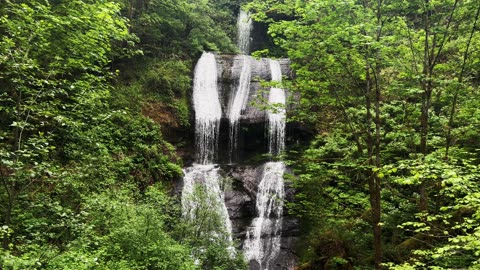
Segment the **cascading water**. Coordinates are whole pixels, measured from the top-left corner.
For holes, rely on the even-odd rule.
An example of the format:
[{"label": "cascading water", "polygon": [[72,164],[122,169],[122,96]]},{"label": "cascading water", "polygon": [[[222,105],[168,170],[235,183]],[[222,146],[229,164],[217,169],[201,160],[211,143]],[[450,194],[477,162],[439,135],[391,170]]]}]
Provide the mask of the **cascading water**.
[{"label": "cascading water", "polygon": [[[224,199],[224,193],[221,187],[221,178],[219,173],[219,169],[213,162],[215,157],[218,140],[219,127],[222,114],[217,85],[217,68],[215,54],[204,52],[196,65],[194,74],[193,101],[195,113],[195,139],[197,164],[185,169],[184,172],[184,186],[182,192],[182,212],[184,217],[193,223],[205,225],[198,219],[207,219],[212,220],[212,216],[217,218],[220,222],[214,222],[209,226],[197,229],[203,230],[202,233],[207,233],[214,237],[222,237],[231,243],[232,239],[231,234],[231,225]],[[221,223],[223,227],[221,229],[217,223]]]},{"label": "cascading water", "polygon": [[[251,61],[252,61],[250,56],[243,55],[239,56],[242,60],[242,66],[239,78],[237,89],[233,99],[231,100],[229,108],[230,108],[228,118],[229,118],[230,126],[229,142],[230,146],[230,162],[234,157],[235,153],[237,153],[237,146],[238,132],[239,122],[242,112],[244,112],[246,108],[250,89],[250,84],[252,68]],[[241,61],[236,61],[237,63]],[[235,69],[235,65],[233,68]]]},{"label": "cascading water", "polygon": [[252,20],[250,17],[250,13],[246,12],[241,9],[240,10],[237,21],[237,27],[238,31],[237,36],[237,45],[239,49],[242,54],[249,54],[250,52],[250,35],[252,28]]},{"label": "cascading water", "polygon": [[[285,115],[285,101],[286,103],[285,93],[283,89],[275,87],[271,87],[269,95],[269,104],[274,107],[270,109],[268,113],[268,129],[269,149],[269,153],[273,155],[277,155],[284,151],[285,129],[286,124]],[[274,60],[269,60],[270,67],[271,71],[272,81],[277,82],[281,82],[282,78],[281,67],[278,61]]]},{"label": "cascading water", "polygon": [[[184,169],[184,185],[182,193],[182,205],[183,217],[193,223],[199,234],[215,239],[222,239],[230,243],[230,255],[235,256],[232,245],[232,225],[228,211],[235,211],[225,206],[225,196],[222,184],[221,167],[214,163],[217,155],[222,109],[220,98],[225,96],[224,92],[220,95],[217,80],[226,74],[217,75],[217,63],[215,54],[204,52],[196,65],[194,73],[193,102],[195,113],[195,138],[196,162],[190,167]],[[285,164],[279,160],[264,164],[255,202],[257,215],[246,229],[246,238],[243,244],[243,249],[252,269],[266,270],[271,269],[290,269],[290,262],[279,264],[283,215],[284,181]],[[250,50],[250,32],[252,28],[252,21],[249,14],[241,10],[238,19],[238,47],[243,54],[235,57],[232,71],[240,71],[240,75],[233,77],[236,82],[235,94],[230,96],[227,114],[230,128],[229,137],[230,163],[238,151],[238,138],[240,119],[251,117],[247,102],[250,94],[252,75],[261,74],[261,78],[268,78],[268,70],[265,70],[265,59],[255,60],[248,55]],[[270,88],[268,99],[270,107],[266,114],[269,154],[273,157],[280,155],[285,149],[285,91],[277,86]],[[282,78],[280,63],[274,60],[267,60],[272,82],[281,82]],[[204,252],[201,248],[194,252]],[[232,198],[240,197],[227,197],[228,202]],[[234,227],[238,230],[238,222]],[[222,88],[224,91],[230,87]]]},{"label": "cascading water", "polygon": [[247,232],[244,248],[246,258],[250,261],[255,261],[258,265],[259,269],[270,269],[271,263],[278,255],[280,251],[280,246],[283,210],[284,186],[283,176],[285,168],[284,162],[267,162],[264,167],[263,176],[258,188],[256,206],[258,216],[253,221],[251,226]]},{"label": "cascading water", "polygon": [[[280,251],[281,231],[282,227],[283,215],[284,183],[283,175],[285,170],[285,166],[283,162],[267,162],[264,167],[263,176],[258,188],[256,202],[256,208],[258,216],[253,221],[251,226],[247,231],[246,239],[244,243],[244,249],[246,258],[251,262],[253,261],[257,263],[259,268],[268,270],[271,266],[271,262],[277,257]],[[274,156],[279,154],[284,150],[285,144],[285,93],[283,89],[275,87],[271,87],[269,95],[269,104],[275,108],[270,109],[267,115],[268,121],[269,153]],[[272,78],[272,81],[280,82],[282,74],[279,62],[274,60],[269,60]]]},{"label": "cascading water", "polygon": [[215,215],[220,222],[223,228],[219,228],[215,222],[204,228],[204,232],[218,237],[222,237],[231,243],[232,241],[231,232],[232,226],[224,200],[224,194],[220,184],[221,178],[219,172],[219,168],[212,164],[206,165],[196,164],[184,170],[184,185],[182,193],[182,211],[185,218],[196,223],[205,224],[209,222],[200,222],[200,220],[204,221],[211,218],[212,214]]},{"label": "cascading water", "polygon": [[196,65],[194,75],[193,98],[193,102],[195,113],[195,130],[197,162],[201,164],[207,164],[213,162],[216,152],[220,121],[222,114],[217,85],[217,67],[215,57],[213,53],[204,52]]}]

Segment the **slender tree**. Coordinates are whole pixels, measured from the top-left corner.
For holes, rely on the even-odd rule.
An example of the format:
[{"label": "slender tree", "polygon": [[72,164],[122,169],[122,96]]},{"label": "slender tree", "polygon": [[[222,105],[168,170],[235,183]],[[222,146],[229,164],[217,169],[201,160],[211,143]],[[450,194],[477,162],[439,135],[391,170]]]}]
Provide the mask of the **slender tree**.
[{"label": "slender tree", "polygon": [[449,150],[453,143],[452,131],[454,123],[455,115],[458,104],[458,100],[460,91],[460,88],[464,87],[464,80],[467,70],[467,65],[471,59],[471,49],[473,39],[475,35],[478,31],[477,27],[480,13],[480,3],[479,3],[476,10],[470,32],[467,39],[465,48],[461,59],[461,63],[460,70],[456,72],[457,76],[457,81],[454,88],[453,101],[452,99],[451,105],[450,114],[448,119],[447,132],[445,140],[445,159],[448,160],[449,156]]}]

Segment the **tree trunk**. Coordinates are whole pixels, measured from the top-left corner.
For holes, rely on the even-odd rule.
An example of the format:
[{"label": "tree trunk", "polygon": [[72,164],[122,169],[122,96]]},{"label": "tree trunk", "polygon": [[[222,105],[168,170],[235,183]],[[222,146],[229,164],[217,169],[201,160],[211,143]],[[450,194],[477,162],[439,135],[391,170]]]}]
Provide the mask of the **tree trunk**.
[{"label": "tree trunk", "polygon": [[[375,98],[374,105],[375,113],[375,117],[374,121],[375,125],[375,136],[371,147],[374,152],[369,153],[369,157],[372,167],[377,170],[371,172],[369,184],[370,188],[370,196],[372,211],[374,241],[375,263],[375,269],[381,269],[382,257],[383,258],[381,232],[381,179],[378,174],[378,171],[381,167],[380,147],[381,141],[381,107],[380,109],[381,104],[380,65],[380,52],[378,48],[373,52],[375,56],[375,61],[372,67],[373,79],[375,90],[374,94]],[[382,19],[382,0],[378,0],[376,10],[377,27],[376,36],[376,42],[380,43],[382,34],[382,28],[383,24]],[[368,80],[371,81],[372,79],[369,73],[367,73]],[[366,83],[371,87],[372,83]],[[370,113],[370,118],[372,117]]]},{"label": "tree trunk", "polygon": [[[379,117],[380,112],[379,108],[380,102],[380,90],[377,82],[375,85],[375,121],[373,121],[373,117],[371,112],[372,102],[371,98],[372,94],[372,88],[371,67],[367,59],[366,78],[366,99],[367,121],[367,147],[369,168],[367,172],[368,178],[369,194],[369,198],[372,211],[372,224],[374,239],[373,245],[375,257],[375,269],[381,269],[382,255],[381,229],[380,225],[381,217],[380,179],[377,173],[373,168],[379,168],[380,162],[380,151],[379,153],[380,145],[380,115]],[[372,122],[375,122],[376,129],[375,136],[375,141],[372,133],[371,126]]]},{"label": "tree trunk", "polygon": [[[12,193],[9,188],[9,186],[7,182],[7,173],[4,173],[3,169],[4,168],[0,167],[0,175],[2,182],[3,188],[4,188],[7,195],[7,200],[4,213],[5,217],[5,224],[8,228],[11,224],[11,216],[13,205],[13,197]],[[8,232],[4,232],[2,242],[2,248],[6,251],[9,247],[9,239]]]},{"label": "tree trunk", "polygon": [[[422,155],[422,162],[423,162],[427,154],[428,128],[429,110],[431,99],[432,86],[431,81],[431,72],[433,69],[432,64],[432,56],[430,52],[430,18],[431,14],[430,7],[430,0],[424,0],[426,10],[424,10],[424,27],[425,37],[424,46],[423,67],[422,74],[423,76],[421,84],[423,92],[422,94],[421,119],[420,118],[421,128],[420,133],[421,137],[420,146],[420,151]],[[423,180],[420,185],[419,190],[420,195],[419,210],[425,213],[428,209],[428,200],[425,180]]]},{"label": "tree trunk", "polygon": [[463,55],[463,60],[460,72],[459,73],[457,86],[455,88],[454,96],[451,107],[450,112],[449,120],[447,128],[446,143],[445,160],[448,160],[449,156],[449,150],[453,142],[453,137],[451,133],[454,120],[454,117],[458,100],[459,93],[460,87],[462,87],[463,80],[466,67],[466,62],[467,64],[471,44],[473,37],[477,30],[477,24],[480,14],[480,3],[477,8],[473,25],[468,39],[466,48]]}]

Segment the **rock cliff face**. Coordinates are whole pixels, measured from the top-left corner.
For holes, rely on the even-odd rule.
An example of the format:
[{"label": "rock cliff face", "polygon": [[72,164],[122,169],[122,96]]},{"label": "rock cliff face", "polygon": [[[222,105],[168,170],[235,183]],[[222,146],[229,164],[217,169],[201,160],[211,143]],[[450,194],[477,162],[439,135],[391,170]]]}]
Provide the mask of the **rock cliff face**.
[{"label": "rock cliff face", "polygon": [[[247,105],[240,118],[240,125],[238,137],[238,149],[236,154],[240,163],[257,163],[260,155],[268,152],[265,128],[266,112],[262,107],[268,99],[268,91],[269,87],[262,87],[262,82],[268,82],[272,79],[268,59],[263,58],[259,59],[251,58],[252,68],[250,88]],[[235,94],[235,91],[240,77],[242,56],[221,54],[216,56],[218,67],[218,76],[219,93],[223,115],[220,127],[220,135],[219,142],[220,146],[228,146],[228,137],[229,131],[228,112],[230,111],[231,101]],[[305,132],[298,128],[298,123],[287,123],[287,141],[293,141],[293,137],[305,137]],[[289,59],[280,59],[282,74],[288,78],[292,78],[292,71],[289,65]],[[220,162],[224,161],[229,162],[229,151],[228,147],[219,147],[218,157]],[[287,99],[293,97],[286,91]],[[291,109],[289,105],[287,111]]]},{"label": "rock cliff face", "polygon": [[[265,158],[261,156],[268,152],[266,133],[266,111],[260,107],[268,98],[269,87],[262,87],[262,82],[268,82],[272,79],[268,59],[251,59],[251,79],[247,105],[239,120],[238,147],[234,164],[230,164],[228,142],[229,127],[228,114],[240,78],[243,56],[235,55],[217,55],[219,95],[223,114],[220,129],[218,160],[225,178],[230,180],[225,193],[226,204],[232,224],[232,232],[234,237],[240,244],[239,248],[243,249],[242,244],[246,237],[247,227],[252,225],[252,220],[258,215],[256,208],[256,202],[258,187],[262,177]],[[288,209],[284,209],[281,244],[280,253],[271,265],[270,269],[293,269],[296,259],[294,251],[296,242],[298,238],[298,221],[288,214]],[[283,75],[290,79],[292,75],[288,59],[279,59]],[[300,134],[295,124],[288,124],[287,141],[294,141],[295,134]],[[287,201],[292,201],[294,192],[290,185],[286,184],[285,191]],[[249,266],[253,270],[261,268],[253,262]]]},{"label": "rock cliff face", "polygon": [[[255,200],[257,197],[258,186],[263,173],[263,165],[257,166],[247,166],[238,165],[226,167],[226,176],[231,180],[230,187],[227,187],[225,194],[226,205],[232,222],[232,231],[234,238],[238,239],[242,244],[246,236],[247,226],[250,226],[253,218],[257,215],[255,207]],[[294,250],[297,243],[299,232],[298,222],[295,218],[288,214],[288,210],[284,208],[280,253],[271,265],[271,269],[288,270],[293,269],[297,259]],[[286,201],[293,201],[294,190],[289,184],[285,184]],[[260,269],[258,265],[251,264],[250,269],[255,270]]]},{"label": "rock cliff face", "polygon": [[[257,106],[262,106],[261,101],[267,99],[268,91],[267,93],[268,88],[261,88],[261,82],[264,81],[269,82],[271,79],[271,74],[268,59],[263,58],[259,59],[252,58],[252,68],[250,89],[247,106],[240,119],[241,123],[253,124],[254,123],[264,123],[266,116],[266,112]],[[243,61],[242,56],[236,55],[217,55],[218,70],[219,78],[219,88],[222,107],[222,111],[225,113],[229,112],[229,103],[232,97],[235,93],[234,89],[239,79],[242,65],[240,61]],[[289,59],[279,59],[283,75],[290,79],[292,76],[292,71],[289,65]]]}]

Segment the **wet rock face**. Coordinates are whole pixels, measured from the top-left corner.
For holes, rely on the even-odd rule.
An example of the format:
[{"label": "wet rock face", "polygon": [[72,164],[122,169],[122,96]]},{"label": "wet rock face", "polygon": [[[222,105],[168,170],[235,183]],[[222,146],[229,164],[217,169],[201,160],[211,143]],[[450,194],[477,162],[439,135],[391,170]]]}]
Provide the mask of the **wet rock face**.
[{"label": "wet rock face", "polygon": [[[262,107],[262,101],[268,100],[269,87],[262,87],[261,81],[271,81],[271,74],[269,60],[264,58],[256,59],[250,57],[251,69],[250,85],[246,109],[241,113],[237,138],[237,150],[233,159],[228,149],[229,139],[229,132],[230,126],[228,116],[233,98],[234,98],[237,90],[244,59],[242,55],[236,55],[222,54],[216,56],[218,80],[219,96],[223,114],[220,129],[218,160],[219,163],[239,162],[251,164],[260,162],[257,157],[268,152],[268,144],[266,136],[265,126],[267,117],[266,112]],[[299,140],[303,140],[309,136],[307,131],[301,129],[299,123],[288,123],[287,124],[287,149],[290,144],[298,144]],[[292,78],[292,71],[289,65],[290,63],[288,59],[279,59],[283,77]],[[291,103],[287,105],[287,112],[293,109]],[[286,90],[287,99],[293,95]]]},{"label": "wet rock face", "polygon": [[[268,100],[268,89],[262,88],[261,81],[270,81],[271,75],[268,59],[252,59],[252,72],[247,105],[240,118],[237,140],[238,145],[235,156],[232,160],[229,146],[229,132],[230,126],[228,116],[231,104],[231,100],[235,96],[242,66],[242,56],[230,54],[216,55],[217,67],[219,96],[222,110],[222,117],[220,125],[218,154],[217,152],[216,163],[223,164],[227,164],[231,162],[251,164],[258,164],[266,159],[260,160],[258,157],[268,152],[268,145],[265,128],[266,120],[266,111],[253,104],[258,104],[262,100]],[[311,131],[304,128],[301,124],[294,122],[287,122],[286,139],[286,145],[287,149],[293,145],[298,145],[309,141],[312,136]],[[188,134],[185,146],[180,148],[178,152],[187,167],[194,162],[194,130],[190,128],[190,132],[183,131],[183,134]],[[293,74],[288,59],[280,59],[282,74],[288,78],[292,78]],[[287,113],[294,110],[294,102],[287,103]],[[295,95],[286,91],[287,100]],[[190,126],[194,127],[194,112],[192,115]],[[177,137],[176,133],[171,133]]]},{"label": "wet rock face", "polygon": [[[262,81],[269,82],[272,78],[269,60],[249,58],[251,65],[250,85],[246,108],[241,113],[237,138],[237,149],[233,158],[229,148],[229,133],[230,125],[228,117],[239,83],[245,56],[239,55],[216,55],[219,92],[219,96],[223,114],[220,127],[218,163],[231,165],[221,165],[224,176],[228,179],[225,191],[225,201],[232,224],[232,235],[240,243],[244,243],[248,227],[252,225],[253,219],[258,216],[256,205],[258,187],[263,175],[263,165],[267,160],[262,155],[268,153],[268,142],[266,128],[267,113],[261,106],[262,101],[268,100],[269,87],[262,87]],[[271,262],[270,269],[293,269],[297,259],[294,252],[299,233],[299,223],[294,217],[288,215],[288,210],[284,208],[282,224],[280,253],[275,260]],[[287,149],[289,144],[298,144],[298,140],[303,140],[304,133],[296,123],[287,123]],[[283,77],[292,78],[292,72],[290,68],[288,59],[279,59]],[[294,197],[294,190],[286,183],[285,188],[285,200],[292,201]],[[260,269],[261,267],[252,260],[249,269]],[[287,111],[291,110],[292,106],[287,106]],[[287,90],[287,98],[290,96]],[[243,249],[242,245],[238,248]]]},{"label": "wet rock face", "polygon": [[[258,107],[262,100],[268,100],[268,89],[262,88],[261,83],[263,81],[270,81],[271,79],[269,60],[264,58],[258,59],[251,58],[251,62],[252,66],[251,73],[250,89],[247,106],[240,119],[241,123],[247,124],[260,123],[265,123],[266,112]],[[242,66],[243,56],[239,55],[217,55],[216,58],[218,65],[219,83],[219,87],[222,109],[224,116],[224,118],[229,111],[230,101],[235,94],[235,92],[240,75]],[[291,79],[292,71],[289,65],[290,63],[288,59],[279,59],[283,75]],[[258,104],[257,106],[253,104]]]},{"label": "wet rock face", "polygon": [[[255,204],[258,190],[258,185],[262,178],[263,169],[263,165],[256,166],[240,165],[234,166],[224,166],[225,177],[230,180],[229,187],[226,188],[225,199],[230,218],[232,222],[232,231],[234,238],[238,239],[242,244],[245,239],[247,227],[251,225],[253,218],[257,216]],[[295,246],[298,242],[299,230],[299,225],[298,220],[288,214],[287,208],[284,212],[282,227],[280,253],[271,265],[271,269],[288,270],[293,269],[297,260],[295,253]],[[286,198],[287,202],[293,200],[294,189],[288,185],[285,185]],[[251,261],[250,270],[256,269],[260,269],[260,265],[255,265],[257,262]]]},{"label": "wet rock face", "polygon": [[231,189],[226,188],[225,195],[225,199],[228,212],[232,222],[232,233],[234,237],[242,242],[245,238],[246,232],[246,228],[250,225],[252,220],[255,216],[256,191],[259,180],[258,178],[262,171],[257,168],[248,166],[248,167],[233,166],[225,169],[228,169],[227,175],[228,179],[231,179]]}]

